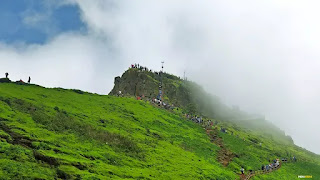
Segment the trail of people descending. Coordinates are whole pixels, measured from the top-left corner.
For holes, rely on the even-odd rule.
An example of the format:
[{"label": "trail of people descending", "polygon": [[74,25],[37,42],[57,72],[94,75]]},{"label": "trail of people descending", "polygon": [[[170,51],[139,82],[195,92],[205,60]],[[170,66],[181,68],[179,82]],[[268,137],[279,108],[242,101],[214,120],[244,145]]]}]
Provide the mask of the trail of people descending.
[{"label": "trail of people descending", "polygon": [[[236,156],[224,146],[223,140],[218,134],[218,125],[217,127],[218,122],[216,121],[214,122],[210,120],[206,121],[207,122],[202,121],[202,117],[192,116],[185,114],[186,118],[191,120],[196,123],[202,124],[205,129],[208,136],[210,137],[210,142],[214,143],[220,147],[220,149],[218,153],[218,160],[222,165],[227,166],[232,159],[232,158]],[[277,170],[281,168],[282,164],[283,163],[292,162],[296,162],[297,160],[295,156],[293,156],[290,160],[289,162],[287,158],[282,158],[281,161],[278,159],[272,160],[272,161],[269,159],[270,164],[264,165],[262,165],[260,170],[252,171],[254,170],[249,170],[247,174],[245,174],[245,172],[244,167],[240,169],[241,174],[239,174],[240,179],[243,180],[248,180],[254,176],[271,173],[272,172]],[[220,131],[223,133],[228,133],[227,129],[222,127],[221,126]],[[234,134],[231,130],[230,134],[234,136]],[[261,146],[261,142],[259,145]],[[239,136],[235,136],[238,137],[239,139]]]},{"label": "trail of people descending", "polygon": [[[298,161],[297,160],[296,157],[292,157],[291,161],[289,161],[285,158],[282,158],[280,162],[279,159],[273,160],[273,163],[267,165],[263,165],[261,168],[261,170],[253,171],[249,171],[249,172],[246,176],[243,172],[240,176],[240,179],[243,180],[248,180],[255,176],[265,174],[267,174],[277,170],[281,168],[283,163],[294,162]],[[243,169],[242,167],[241,171]]]},{"label": "trail of people descending", "polygon": [[[218,125],[217,127],[218,122],[217,121],[213,122],[212,120],[204,121],[203,122],[202,117],[198,116],[192,116],[188,114],[185,114],[185,118],[186,118],[196,123],[198,123],[202,125],[206,131],[207,134],[210,138],[210,142],[214,143],[220,147],[220,149],[218,153],[218,161],[223,165],[227,167],[229,163],[236,155],[230,151],[226,148],[221,137],[219,137],[218,132]],[[296,162],[297,160],[295,156],[293,156],[290,160],[289,162],[287,158],[282,158],[281,161],[278,159],[273,160],[269,160],[270,164],[264,165],[262,165],[260,170],[255,170],[257,171],[249,170],[246,174],[244,168],[241,168],[240,171],[239,178],[242,180],[248,180],[255,176],[270,173],[280,169],[283,163],[292,162]],[[227,129],[222,127],[221,126],[220,131],[223,133],[228,133]],[[230,134],[234,136],[234,134],[231,130]],[[261,147],[261,142],[260,145]]]},{"label": "trail of people descending", "polygon": [[[220,147],[218,154],[218,161],[224,166],[228,166],[230,162],[233,158],[237,156],[225,147],[223,140],[218,134],[218,123],[216,120],[215,122],[207,118],[203,118],[202,116],[198,115],[191,115],[186,113],[183,118],[190,120],[202,126],[206,130],[206,134],[210,137],[210,141]],[[286,158],[282,158],[281,161],[278,159],[272,160],[274,161],[269,160],[270,164],[262,165],[260,170],[255,170],[257,171],[249,170],[246,174],[244,168],[241,168],[239,176],[241,180],[248,180],[255,176],[270,173],[277,170],[281,168],[282,164],[289,162]],[[146,99],[143,95],[135,97],[138,100],[143,100],[148,101],[152,104],[158,107],[167,109],[168,110],[173,110],[176,108],[173,104],[171,105],[162,101],[161,98]],[[141,71],[148,71],[153,72],[145,67],[141,66],[138,64],[132,64],[130,68],[135,68]],[[220,127],[220,131],[223,133],[228,133],[228,130],[226,128]],[[290,162],[295,162],[297,161],[296,157],[292,157]],[[123,96],[121,91],[119,91],[117,96]],[[231,130],[230,133],[231,135],[235,135]],[[235,137],[240,138],[238,135]],[[244,138],[241,140],[246,141]],[[261,143],[258,145],[261,146]],[[254,142],[248,141],[252,143]]]},{"label": "trail of people descending", "polygon": [[284,162],[284,160],[283,158],[281,163],[279,160],[280,159],[277,159],[272,161],[274,162],[267,165],[263,165],[260,170],[255,171],[249,170],[249,172],[246,176],[244,173],[244,169],[242,167],[241,172],[240,179],[243,180],[249,180],[251,177],[262,174],[266,174],[277,170],[280,168],[281,168],[282,162]]}]

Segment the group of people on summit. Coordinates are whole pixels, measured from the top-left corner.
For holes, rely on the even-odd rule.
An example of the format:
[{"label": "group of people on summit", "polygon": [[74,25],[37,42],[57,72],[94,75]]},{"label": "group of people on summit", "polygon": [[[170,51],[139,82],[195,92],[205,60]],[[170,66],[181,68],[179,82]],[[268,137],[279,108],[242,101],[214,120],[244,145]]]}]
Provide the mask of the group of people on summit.
[{"label": "group of people on summit", "polygon": [[147,68],[147,67],[142,66],[139,64],[131,64],[130,68],[135,69],[137,69],[141,71],[149,72],[153,72],[156,76],[160,76],[162,72],[162,71],[157,72],[159,71],[152,71],[152,70]]},{"label": "group of people on summit", "polygon": [[131,64],[131,68],[140,69],[138,70],[144,71],[148,71],[152,72],[151,68],[150,70],[146,67],[144,67],[139,64]]},{"label": "group of people on summit", "polygon": [[[9,79],[9,73],[7,71],[5,74],[5,78],[8,79]],[[31,82],[31,77],[29,76],[28,81],[29,85]],[[16,82],[20,82],[24,83],[24,81],[20,79],[19,81]]]}]

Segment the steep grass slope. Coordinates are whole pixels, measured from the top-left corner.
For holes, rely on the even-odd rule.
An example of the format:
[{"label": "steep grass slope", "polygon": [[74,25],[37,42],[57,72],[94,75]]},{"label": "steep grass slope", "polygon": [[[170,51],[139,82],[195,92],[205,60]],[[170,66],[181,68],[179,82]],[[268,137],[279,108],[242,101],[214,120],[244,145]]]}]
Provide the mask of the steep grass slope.
[{"label": "steep grass slope", "polygon": [[208,137],[200,126],[186,120],[171,112],[154,107],[147,102],[139,101],[129,98],[122,98],[85,93],[78,90],[48,89],[32,85],[17,85],[13,83],[0,83],[0,179],[53,179],[57,178],[66,179],[166,179],[233,179],[237,176],[230,170],[226,170],[216,160],[218,147],[210,142]]},{"label": "steep grass slope", "polygon": [[[296,179],[298,175],[311,175],[316,179],[320,179],[320,160],[319,156],[294,145],[291,139],[272,128],[268,134],[268,129],[259,129],[266,123],[262,121],[235,122],[229,121],[213,120],[216,125],[207,133],[201,126],[183,118],[182,109],[170,111],[154,106],[148,102],[139,101],[129,97],[121,97],[105,96],[83,92],[79,90],[49,89],[33,85],[20,85],[13,83],[0,83],[0,179],[221,179],[233,179],[238,178],[239,169],[243,167],[247,170],[258,170],[264,164],[268,164],[270,159],[296,156],[299,162],[284,164],[280,170],[266,175],[257,176],[252,179]],[[220,128],[227,128],[227,133],[220,132]],[[220,164],[221,161],[228,161],[224,165]]]},{"label": "steep grass slope", "polygon": [[[279,135],[279,133],[274,133],[274,129],[272,127],[270,130],[274,135],[266,133],[268,129],[262,130],[253,128],[253,126],[241,127],[242,122],[234,122],[218,121],[217,127],[227,129],[227,133],[219,132],[219,135],[222,139],[225,145],[235,156],[228,166],[227,169],[234,171],[243,167],[247,170],[251,170],[255,171],[260,170],[262,165],[270,164],[269,160],[271,160],[278,158],[287,158],[289,159],[294,156],[299,160],[296,162],[292,162],[284,163],[282,167],[278,171],[265,175],[260,175],[253,178],[254,179],[297,179],[298,175],[311,175],[316,179],[320,179],[320,156],[315,154],[295,145],[292,141],[292,139],[285,136]],[[244,123],[248,125],[248,122]]]}]

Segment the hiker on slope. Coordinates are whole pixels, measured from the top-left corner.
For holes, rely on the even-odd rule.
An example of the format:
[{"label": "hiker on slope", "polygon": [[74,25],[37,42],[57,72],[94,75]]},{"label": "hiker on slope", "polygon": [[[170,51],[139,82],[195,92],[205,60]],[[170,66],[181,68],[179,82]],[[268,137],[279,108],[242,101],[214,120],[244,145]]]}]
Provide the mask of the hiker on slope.
[{"label": "hiker on slope", "polygon": [[7,71],[5,74],[6,78],[8,78],[9,73]]},{"label": "hiker on slope", "polygon": [[29,76],[28,81],[29,85],[31,81],[31,77]]},{"label": "hiker on slope", "polygon": [[244,168],[243,167],[240,169],[242,175],[243,173],[244,175]]},{"label": "hiker on slope", "polygon": [[269,171],[270,170],[270,166],[268,165],[266,165],[266,171]]}]

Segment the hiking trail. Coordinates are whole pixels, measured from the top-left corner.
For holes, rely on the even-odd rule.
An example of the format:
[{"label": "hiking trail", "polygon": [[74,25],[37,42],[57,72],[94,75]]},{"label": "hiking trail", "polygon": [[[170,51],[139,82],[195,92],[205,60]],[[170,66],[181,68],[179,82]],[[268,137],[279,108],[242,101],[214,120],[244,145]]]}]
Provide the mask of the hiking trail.
[{"label": "hiking trail", "polygon": [[260,170],[254,171],[253,172],[243,176],[241,175],[240,174],[240,179],[243,180],[248,180],[252,178],[254,176],[264,174],[268,174],[277,170],[281,168],[283,162],[280,161],[280,162],[279,166],[275,168],[268,171],[264,170]]},{"label": "hiking trail", "polygon": [[[218,162],[219,162],[224,166],[226,167],[232,160],[233,157],[235,157],[235,154],[234,154],[226,148],[223,142],[223,139],[218,135],[218,131],[217,127],[214,129],[206,129],[206,133],[209,137],[211,142],[219,146],[220,148],[219,152],[218,153]],[[248,180],[257,175],[267,174],[275,171],[281,168],[283,162],[281,160],[279,166],[275,168],[268,171],[265,170],[261,170],[253,171],[250,173],[246,175],[247,174],[239,174],[240,180]]]},{"label": "hiking trail", "polygon": [[219,146],[220,148],[219,152],[218,153],[218,161],[224,166],[228,166],[229,163],[235,155],[230,151],[226,148],[221,137],[218,136],[218,132],[217,129],[211,130],[213,129],[207,129],[206,132],[210,138],[210,141],[215,144]]}]

